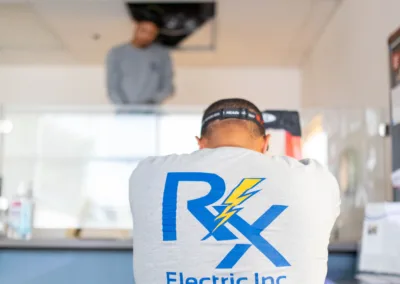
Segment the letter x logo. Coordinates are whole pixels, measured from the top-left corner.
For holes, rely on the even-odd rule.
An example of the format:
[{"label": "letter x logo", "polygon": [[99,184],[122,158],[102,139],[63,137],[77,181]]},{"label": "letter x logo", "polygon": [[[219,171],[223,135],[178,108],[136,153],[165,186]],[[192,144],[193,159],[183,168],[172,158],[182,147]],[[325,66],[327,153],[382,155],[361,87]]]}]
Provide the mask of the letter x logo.
[{"label": "letter x logo", "polygon": [[[217,175],[208,173],[169,173],[167,179],[164,192],[163,203],[163,214],[162,218],[163,236],[163,241],[173,241],[177,240],[176,227],[177,194],[179,182],[205,182],[209,184],[211,188],[208,194],[200,198],[188,201],[187,206],[192,215],[210,232],[201,240],[205,240],[212,236],[218,241],[222,241],[238,239],[225,225],[228,223],[243,235],[248,240],[250,244],[236,244],[218,265],[217,269],[228,269],[233,267],[248,250],[252,245],[256,248],[277,267],[285,267],[290,266],[289,262],[266,240],[261,236],[261,232],[265,230],[287,207],[282,205],[273,205],[262,214],[254,223],[250,224],[243,219],[237,214],[242,208],[244,202],[256,194],[260,190],[252,190],[265,179],[243,179],[239,184],[220,205],[215,205],[223,196],[225,192],[225,184],[222,178]],[[214,214],[207,209],[211,204],[218,213],[218,215]]]}]

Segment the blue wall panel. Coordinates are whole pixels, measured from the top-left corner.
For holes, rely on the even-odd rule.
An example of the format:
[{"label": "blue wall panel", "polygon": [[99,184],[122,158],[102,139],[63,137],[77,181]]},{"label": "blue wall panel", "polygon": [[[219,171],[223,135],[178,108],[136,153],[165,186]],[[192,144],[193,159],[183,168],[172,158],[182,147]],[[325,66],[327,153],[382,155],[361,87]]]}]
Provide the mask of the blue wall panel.
[{"label": "blue wall panel", "polygon": [[[132,255],[130,251],[106,251],[74,250],[70,251],[62,250],[0,250],[0,284],[133,284],[132,263]],[[355,267],[355,254],[331,254],[329,258],[328,267],[328,277],[332,280],[348,279],[354,275]]]},{"label": "blue wall panel", "polygon": [[80,251],[76,250],[72,251],[45,251],[35,250],[29,251],[7,250],[0,250],[0,283],[4,284],[100,284],[113,283],[117,284],[133,283],[132,264],[132,256],[130,252],[126,251]]}]

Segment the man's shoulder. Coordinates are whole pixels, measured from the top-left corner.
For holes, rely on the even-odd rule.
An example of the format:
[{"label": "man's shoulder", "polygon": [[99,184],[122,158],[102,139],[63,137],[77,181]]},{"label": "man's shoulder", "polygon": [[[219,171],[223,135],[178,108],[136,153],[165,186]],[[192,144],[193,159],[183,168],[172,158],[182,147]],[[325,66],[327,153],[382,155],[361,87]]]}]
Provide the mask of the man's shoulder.
[{"label": "man's shoulder", "polygon": [[175,161],[180,158],[183,157],[187,156],[186,154],[182,155],[174,154],[170,154],[172,155],[156,156],[151,156],[146,158],[140,162],[139,166],[157,166],[172,162],[173,161]]},{"label": "man's shoulder", "polygon": [[285,165],[289,169],[297,170],[296,169],[300,170],[313,171],[325,171],[329,172],[329,170],[319,162],[317,160],[311,159],[304,159],[298,160],[291,157],[285,156],[272,156],[272,161],[273,159],[276,163],[280,163]]},{"label": "man's shoulder", "polygon": [[282,169],[286,176],[294,181],[303,182],[308,182],[311,180],[316,183],[325,182],[334,184],[338,184],[337,183],[335,176],[331,173],[329,169],[318,161],[313,159],[306,159],[298,160],[290,157],[284,156],[275,156],[271,159],[275,161],[274,166],[278,166]]},{"label": "man's shoulder", "polygon": [[272,157],[277,162],[272,167],[280,169],[276,171],[277,177],[276,181],[279,183],[282,182],[288,186],[290,192],[293,194],[293,189],[296,193],[299,189],[303,195],[304,194],[313,198],[317,197],[330,203],[332,202],[336,204],[340,204],[340,192],[338,183],[336,178],[329,169],[318,161],[313,159],[308,159],[298,160],[288,157],[283,156],[279,157]]},{"label": "man's shoulder", "polygon": [[[146,173],[151,172],[154,174],[163,174],[170,171],[180,171],[201,170],[204,166],[208,164],[207,161],[214,159],[212,154],[210,152],[214,151],[199,150],[188,154],[175,154],[159,156],[151,156],[144,159],[139,163],[134,172],[144,172]],[[207,170],[211,170],[208,167]]]},{"label": "man's shoulder", "polygon": [[129,43],[121,43],[119,44],[114,46],[110,49],[108,53],[111,54],[117,54],[121,52],[123,52],[123,50],[125,50],[129,47]]},{"label": "man's shoulder", "polygon": [[170,154],[172,155],[156,156],[151,156],[146,158],[141,161],[140,162],[136,168],[135,171],[139,172],[140,171],[153,171],[154,173],[157,171],[169,171],[174,165],[178,165],[182,164],[189,159],[190,155],[191,154],[184,154],[180,155],[176,154]]},{"label": "man's shoulder", "polygon": [[[153,156],[146,158],[140,162],[136,169],[138,171],[164,172],[172,170],[195,169],[200,170],[204,167],[211,171],[210,165],[213,165],[219,169],[220,162],[225,159],[229,160],[231,167],[238,168],[238,165],[246,164],[251,165],[255,171],[270,171],[267,169],[280,169],[279,172],[289,178],[296,180],[318,179],[329,180],[336,182],[335,178],[328,168],[324,166],[316,160],[310,159],[299,160],[285,156],[270,156],[262,155],[258,153],[246,152],[249,155],[237,155],[242,157],[237,157],[235,162],[231,159],[235,159],[234,155],[227,155],[229,148],[224,151],[206,149],[187,154],[176,154],[161,156]],[[236,150],[233,154],[236,154]]]}]

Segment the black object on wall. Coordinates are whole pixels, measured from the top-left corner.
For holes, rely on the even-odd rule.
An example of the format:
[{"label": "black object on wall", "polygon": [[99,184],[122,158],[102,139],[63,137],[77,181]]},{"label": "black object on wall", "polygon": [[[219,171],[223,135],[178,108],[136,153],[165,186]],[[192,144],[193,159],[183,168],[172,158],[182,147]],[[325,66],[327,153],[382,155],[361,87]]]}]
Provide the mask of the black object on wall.
[{"label": "black object on wall", "polygon": [[[161,44],[168,47],[177,48],[183,41],[194,33],[207,22],[211,20],[215,17],[216,9],[216,4],[213,2],[195,2],[185,3],[179,2],[175,3],[155,2],[142,2],[138,3],[130,2],[126,4],[133,20],[144,20],[156,17],[161,20],[161,26],[160,33],[156,41]],[[202,46],[203,48],[212,49],[215,47],[216,29],[214,20],[209,46]]]},{"label": "black object on wall", "polygon": [[264,128],[267,130],[272,129],[285,131],[285,155],[292,157],[296,159],[301,159],[302,156],[301,151],[301,130],[300,117],[298,111],[285,111],[271,110],[267,110],[262,112],[264,123]]},{"label": "black object on wall", "polygon": [[291,135],[301,137],[301,133],[300,116],[298,111],[287,111],[271,110],[267,110],[262,112],[264,121],[264,126],[266,130],[271,129],[282,129],[290,133]]}]

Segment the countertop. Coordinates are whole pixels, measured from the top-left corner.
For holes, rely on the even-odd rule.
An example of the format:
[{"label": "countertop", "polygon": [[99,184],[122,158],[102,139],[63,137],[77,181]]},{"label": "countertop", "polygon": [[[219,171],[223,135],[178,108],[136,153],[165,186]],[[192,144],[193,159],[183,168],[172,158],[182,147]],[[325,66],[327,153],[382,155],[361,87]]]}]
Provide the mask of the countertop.
[{"label": "countertop", "polygon": [[[32,249],[41,250],[45,249],[60,250],[132,250],[133,241],[130,239],[72,239],[63,238],[56,239],[46,238],[37,239],[33,239],[26,241],[22,240],[0,239],[0,249]],[[329,245],[329,251],[335,253],[355,253],[358,249],[358,244],[355,242],[334,242]]]},{"label": "countertop", "polygon": [[132,246],[133,244],[132,240],[128,239],[122,240],[124,239],[73,239],[56,239],[45,238],[41,239],[32,239],[27,241],[23,240],[4,239],[0,239],[0,249],[41,249],[68,250],[72,249],[79,250],[132,250]]}]

